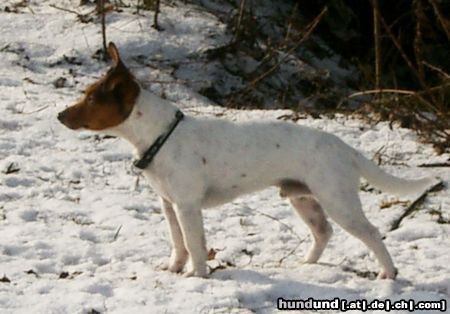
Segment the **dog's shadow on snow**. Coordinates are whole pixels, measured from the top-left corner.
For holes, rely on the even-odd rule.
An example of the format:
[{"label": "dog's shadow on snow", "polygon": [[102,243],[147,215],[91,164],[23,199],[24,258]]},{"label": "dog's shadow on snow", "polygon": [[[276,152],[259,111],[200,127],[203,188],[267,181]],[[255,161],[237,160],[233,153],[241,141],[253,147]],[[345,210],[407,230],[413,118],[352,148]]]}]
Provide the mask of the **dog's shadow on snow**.
[{"label": "dog's shadow on snow", "polygon": [[288,299],[305,300],[311,298],[323,300],[327,299],[331,300],[335,298],[357,299],[362,294],[360,290],[341,287],[334,287],[323,284],[314,284],[301,282],[298,278],[297,280],[282,278],[274,278],[266,274],[251,270],[242,270],[235,269],[231,270],[221,270],[214,273],[211,277],[218,280],[230,280],[235,281],[240,285],[236,292],[237,297],[241,306],[253,311],[258,311],[266,309],[270,311],[276,309],[278,298]]}]

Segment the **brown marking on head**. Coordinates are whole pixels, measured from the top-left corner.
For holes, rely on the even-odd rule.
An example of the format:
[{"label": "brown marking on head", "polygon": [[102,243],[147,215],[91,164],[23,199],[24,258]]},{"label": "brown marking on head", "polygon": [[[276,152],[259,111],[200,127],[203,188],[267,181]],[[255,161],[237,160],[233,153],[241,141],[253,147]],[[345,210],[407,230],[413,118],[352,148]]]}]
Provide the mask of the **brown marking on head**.
[{"label": "brown marking on head", "polygon": [[202,162],[205,166],[207,162],[207,161],[205,157],[202,157]]},{"label": "brown marking on head", "polygon": [[101,79],[87,87],[83,97],[74,105],[59,113],[58,118],[63,124],[72,129],[78,129],[83,128],[91,130],[102,130],[119,125],[128,118],[133,108],[140,91],[139,86],[134,77],[121,60],[116,46],[110,42],[108,49],[110,55],[115,65]]}]

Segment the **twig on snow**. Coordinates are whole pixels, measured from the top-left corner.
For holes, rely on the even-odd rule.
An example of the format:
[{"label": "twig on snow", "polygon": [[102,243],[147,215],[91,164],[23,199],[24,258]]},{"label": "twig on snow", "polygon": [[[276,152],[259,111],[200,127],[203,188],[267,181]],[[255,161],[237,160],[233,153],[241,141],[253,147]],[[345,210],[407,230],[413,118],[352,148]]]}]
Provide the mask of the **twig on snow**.
[{"label": "twig on snow", "polygon": [[410,215],[415,211],[417,207],[423,203],[427,196],[430,192],[434,192],[443,189],[444,185],[443,181],[440,181],[435,184],[426,190],[408,206],[401,216],[395,220],[394,221],[391,226],[389,230],[389,231],[393,231],[399,228],[400,225],[404,218],[405,218]]},{"label": "twig on snow", "polygon": [[263,216],[271,219],[278,222],[280,224],[284,226],[290,231],[300,240],[301,240],[301,237],[294,231],[292,227],[287,224],[283,222],[279,219],[275,217],[268,214],[262,212],[258,210],[256,210],[257,213]]},{"label": "twig on snow", "polygon": [[43,106],[42,106],[39,108],[38,109],[27,112],[23,112],[20,114],[26,114],[24,115],[32,114],[45,110],[49,107],[49,105],[45,105]]},{"label": "twig on snow", "polygon": [[277,218],[262,212],[258,210],[256,210],[257,213],[263,216],[273,220],[286,227],[298,240],[299,241],[297,245],[289,252],[280,259],[278,260],[280,266],[284,260],[290,256],[293,255],[300,245],[304,242],[306,238],[304,239],[303,239],[296,233],[292,227],[283,222],[279,219]]},{"label": "twig on snow", "polygon": [[120,225],[115,234],[113,238],[113,241],[112,242],[116,241],[118,237],[120,231],[122,227],[122,225]]},{"label": "twig on snow", "polygon": [[418,165],[418,167],[425,168],[432,168],[437,167],[435,168],[444,167],[450,167],[450,162],[444,162],[440,163],[436,163],[422,164]]},{"label": "twig on snow", "polygon": [[89,15],[95,11],[95,9],[92,11],[85,14],[82,14],[76,11],[65,8],[60,7],[53,4],[50,4],[49,6],[55,9],[70,13],[75,14],[80,22],[85,23],[91,22],[94,19]]}]

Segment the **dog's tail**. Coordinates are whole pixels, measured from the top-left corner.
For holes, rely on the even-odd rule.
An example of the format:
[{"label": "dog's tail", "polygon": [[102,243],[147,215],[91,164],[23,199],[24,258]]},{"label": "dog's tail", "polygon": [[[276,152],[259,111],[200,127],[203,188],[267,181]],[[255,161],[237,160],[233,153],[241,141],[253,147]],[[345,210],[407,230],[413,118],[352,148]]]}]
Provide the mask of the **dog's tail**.
[{"label": "dog's tail", "polygon": [[368,180],[374,186],[384,191],[399,195],[415,194],[426,190],[441,182],[438,178],[430,177],[425,177],[415,180],[410,180],[399,178],[389,174],[384,171],[374,163],[366,158],[360,153],[356,152],[355,162],[359,170],[361,176]]}]

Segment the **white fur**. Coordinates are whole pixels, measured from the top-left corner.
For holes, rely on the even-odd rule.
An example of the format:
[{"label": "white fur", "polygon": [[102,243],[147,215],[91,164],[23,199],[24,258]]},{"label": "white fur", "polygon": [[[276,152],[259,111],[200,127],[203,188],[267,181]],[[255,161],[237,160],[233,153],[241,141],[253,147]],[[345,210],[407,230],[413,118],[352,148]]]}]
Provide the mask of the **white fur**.
[{"label": "white fur", "polygon": [[[279,186],[282,194],[288,197],[295,208],[311,229],[315,241],[307,258],[306,262],[317,262],[331,234],[331,228],[326,219],[325,213],[350,233],[362,240],[375,254],[382,267],[380,278],[395,278],[396,271],[378,231],[364,216],[358,194],[359,178],[363,176],[379,188],[398,193],[417,192],[431,184],[431,178],[412,181],[400,179],[387,174],[334,135],[306,127],[284,122],[260,122],[234,123],[217,119],[203,119],[187,116],[180,123],[144,173],[153,189],[162,199],[162,206],[170,227],[173,250],[168,269],[174,272],[180,272],[190,256],[191,266],[185,275],[207,276],[206,263],[207,255],[201,209],[216,206],[230,201],[240,195],[256,191],[271,186]],[[142,89],[131,114],[122,124],[107,131],[129,141],[136,149],[136,154],[139,158],[160,134],[166,131],[177,109],[174,105]]]}]

